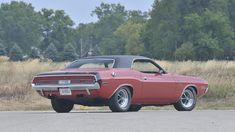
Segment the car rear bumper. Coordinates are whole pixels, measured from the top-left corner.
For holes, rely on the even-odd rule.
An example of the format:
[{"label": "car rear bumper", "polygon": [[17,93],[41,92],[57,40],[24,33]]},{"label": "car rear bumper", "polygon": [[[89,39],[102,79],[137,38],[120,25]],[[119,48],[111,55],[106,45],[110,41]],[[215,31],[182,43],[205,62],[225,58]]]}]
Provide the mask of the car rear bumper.
[{"label": "car rear bumper", "polygon": [[100,86],[98,82],[97,82],[93,84],[74,84],[62,85],[58,84],[46,85],[38,85],[32,84],[32,88],[35,90],[51,91],[57,91],[59,87],[60,88],[70,88],[72,90],[91,90],[100,89]]}]

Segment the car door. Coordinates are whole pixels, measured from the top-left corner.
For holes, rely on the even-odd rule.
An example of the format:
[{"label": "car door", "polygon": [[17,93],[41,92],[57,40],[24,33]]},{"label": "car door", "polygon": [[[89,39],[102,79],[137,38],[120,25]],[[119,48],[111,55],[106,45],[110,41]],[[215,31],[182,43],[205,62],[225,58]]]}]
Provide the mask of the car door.
[{"label": "car door", "polygon": [[133,64],[133,69],[141,72],[142,93],[142,100],[146,103],[151,103],[155,104],[155,103],[159,104],[163,104],[167,102],[171,102],[175,97],[174,98],[175,84],[176,84],[174,78],[170,75],[162,72],[162,70],[157,64],[150,60],[135,60]]}]

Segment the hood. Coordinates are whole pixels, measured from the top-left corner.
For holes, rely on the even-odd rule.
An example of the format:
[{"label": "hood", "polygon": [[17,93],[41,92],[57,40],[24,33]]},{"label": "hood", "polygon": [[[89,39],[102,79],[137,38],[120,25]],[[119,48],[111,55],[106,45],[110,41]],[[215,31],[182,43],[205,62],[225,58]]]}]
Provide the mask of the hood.
[{"label": "hood", "polygon": [[179,81],[184,81],[188,82],[197,83],[207,84],[209,83],[205,80],[199,77],[195,76],[184,75],[170,74],[174,76],[174,78],[178,80]]}]

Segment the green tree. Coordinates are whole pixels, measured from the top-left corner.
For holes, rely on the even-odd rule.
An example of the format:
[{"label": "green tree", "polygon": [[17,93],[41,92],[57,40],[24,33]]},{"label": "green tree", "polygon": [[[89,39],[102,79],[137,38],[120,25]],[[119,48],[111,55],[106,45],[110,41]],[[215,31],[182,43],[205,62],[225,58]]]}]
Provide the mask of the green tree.
[{"label": "green tree", "polygon": [[209,10],[204,11],[201,15],[197,14],[191,14],[185,17],[185,23],[184,27],[185,37],[185,41],[188,41],[194,44],[194,46],[197,52],[196,53],[197,59],[200,60],[215,59],[215,58],[219,59],[232,58],[234,55],[233,48],[234,50],[235,44],[233,38],[234,34],[231,26],[230,25],[229,18],[224,13],[220,12],[216,12],[216,13]]},{"label": "green tree", "polygon": [[143,30],[144,26],[144,25],[139,23],[135,23],[132,21],[127,21],[127,22],[118,27],[116,31],[115,30],[114,35],[120,39],[124,40],[122,41],[124,45],[126,55],[127,54],[140,55],[143,51],[144,47],[143,43],[140,40],[140,32]]},{"label": "green tree", "polygon": [[2,56],[6,55],[6,52],[5,47],[1,42],[0,40],[0,56]]},{"label": "green tree", "polygon": [[122,38],[114,37],[116,36],[112,36],[109,38],[104,38],[102,42],[103,42],[102,45],[102,53],[108,55],[114,55],[121,54],[125,54],[125,49],[124,40],[123,42]]},{"label": "green tree", "polygon": [[42,32],[43,40],[40,46],[40,47],[43,51],[50,43],[53,43],[60,52],[62,52],[64,47],[63,45],[67,43],[73,43],[74,41],[74,36],[75,32],[73,28],[74,23],[68,15],[67,16],[63,10],[56,10],[54,11],[50,9],[43,9],[40,12],[42,19]]},{"label": "green tree", "polygon": [[11,49],[10,48],[9,56],[10,60],[15,61],[21,61],[23,57],[23,54],[21,48],[16,44],[15,43]]},{"label": "green tree", "polygon": [[[198,60],[219,59],[230,59],[234,58],[235,52],[234,30],[233,25],[232,19],[233,14],[230,12],[234,9],[231,6],[233,2],[228,3],[230,0],[165,0],[155,0],[153,7],[153,9],[150,14],[151,16],[150,20],[148,20],[146,28],[141,35],[141,39],[144,43],[145,55],[159,59],[166,59],[171,60],[175,58],[182,59],[188,59],[186,53],[179,53],[183,50],[188,48],[194,49],[195,55],[194,59]],[[189,47],[185,45],[191,43]]]},{"label": "green tree", "polygon": [[[117,28],[127,20],[127,12],[125,9],[125,7],[119,4],[110,4],[100,3],[102,4],[93,11],[93,15],[96,15],[99,19],[97,23],[95,23],[94,28],[94,38],[96,41],[100,50],[101,54],[109,54],[110,51],[107,49],[112,49],[114,40],[109,40],[112,38],[114,38],[113,35]],[[112,42],[112,44],[109,44],[109,42]]]},{"label": "green tree", "polygon": [[143,23],[147,22],[147,20],[149,16],[148,17],[148,12],[143,12],[139,10],[130,10],[132,11],[128,11],[127,17],[128,15],[128,21],[130,21],[130,20],[136,23]]},{"label": "green tree", "polygon": [[40,35],[41,37],[40,28],[41,27],[40,20],[40,16],[34,9],[31,4],[29,4],[22,2],[13,1],[9,3],[2,3],[0,7],[0,18],[1,30],[3,31],[1,36],[2,36],[3,41],[8,45],[5,45],[8,52],[12,46],[16,43],[20,46],[18,47],[25,47],[22,49],[24,53],[29,53],[30,51],[30,47],[39,45],[40,41]]},{"label": "green tree", "polygon": [[48,59],[51,59],[53,61],[58,61],[59,59],[59,54],[57,50],[57,49],[53,43],[51,43],[46,49],[44,53],[44,57]]},{"label": "green tree", "polygon": [[92,10],[92,15],[96,15],[98,18],[100,20],[108,16],[116,15],[125,16],[127,15],[127,10],[126,12],[125,7],[119,4],[110,4],[104,3],[102,2],[98,8],[97,6],[93,12]]},{"label": "green tree", "polygon": [[[2,25],[0,20],[0,42],[4,41],[3,40],[2,41],[4,32],[1,26]],[[1,19],[1,18],[0,17],[0,19]]]},{"label": "green tree", "polygon": [[75,49],[72,44],[69,44],[65,45],[62,58],[64,61],[72,61],[76,59],[78,55],[76,53]]},{"label": "green tree", "polygon": [[[89,23],[87,24],[79,24],[79,25],[76,29],[76,33],[74,39],[76,43],[76,49],[80,55],[80,57],[82,57],[86,54],[87,54],[88,51],[92,49],[95,54],[99,54],[99,49],[97,49],[98,45],[98,42],[95,37],[94,23]],[[82,54],[81,52],[82,50]]]},{"label": "green tree", "polygon": [[231,23],[232,26],[235,33],[235,7],[234,9],[235,5],[235,1],[233,0],[228,0],[228,6],[229,16]]},{"label": "green tree", "polygon": [[179,33],[180,28],[178,23],[179,23],[180,16],[179,11],[177,5],[178,5],[178,1],[174,0],[166,0],[160,1],[156,0],[153,6],[153,9],[151,13],[150,12],[151,17],[147,24],[146,28],[145,33],[141,34],[143,35],[142,39],[144,42],[145,50],[145,54],[158,59],[173,59],[174,53],[176,49],[180,46],[180,31]]},{"label": "green tree", "polygon": [[187,42],[183,44],[182,44],[180,48],[178,48],[175,52],[175,56],[177,60],[193,60],[195,56],[195,53],[193,45],[191,42]]},{"label": "green tree", "polygon": [[42,41],[40,44],[40,48],[43,52],[50,44],[51,42],[52,44],[52,38],[51,34],[52,36],[53,26],[53,21],[54,11],[51,9],[47,9],[43,8],[40,12],[40,13],[42,20],[42,30],[41,28],[43,40]]},{"label": "green tree", "polygon": [[33,59],[40,58],[40,49],[39,49],[36,47],[31,47],[31,53],[30,51],[29,57]]}]

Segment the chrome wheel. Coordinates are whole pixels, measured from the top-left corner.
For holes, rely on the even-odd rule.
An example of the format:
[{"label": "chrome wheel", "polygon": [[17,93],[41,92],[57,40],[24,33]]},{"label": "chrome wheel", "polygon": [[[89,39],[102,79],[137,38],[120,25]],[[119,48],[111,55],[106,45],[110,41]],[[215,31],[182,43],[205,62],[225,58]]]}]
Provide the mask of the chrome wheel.
[{"label": "chrome wheel", "polygon": [[125,89],[121,89],[118,93],[117,97],[118,103],[118,104],[121,108],[125,108],[128,104],[129,100],[129,96],[126,90]]},{"label": "chrome wheel", "polygon": [[197,97],[196,92],[193,88],[189,87],[190,88],[185,89],[182,95],[181,96],[179,101],[174,104],[174,107],[177,109],[175,110],[182,111],[190,111],[194,109],[196,105]]},{"label": "chrome wheel", "polygon": [[191,107],[194,103],[194,95],[192,91],[190,90],[185,90],[185,91],[182,96],[181,98],[181,102],[183,106],[187,108]]},{"label": "chrome wheel", "polygon": [[109,108],[114,112],[124,112],[128,111],[129,107],[130,109],[131,101],[131,93],[129,88],[125,87],[120,87],[122,88],[119,88],[109,100]]}]

